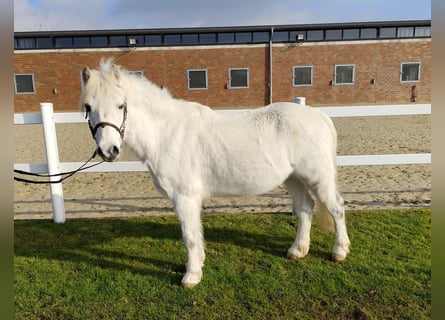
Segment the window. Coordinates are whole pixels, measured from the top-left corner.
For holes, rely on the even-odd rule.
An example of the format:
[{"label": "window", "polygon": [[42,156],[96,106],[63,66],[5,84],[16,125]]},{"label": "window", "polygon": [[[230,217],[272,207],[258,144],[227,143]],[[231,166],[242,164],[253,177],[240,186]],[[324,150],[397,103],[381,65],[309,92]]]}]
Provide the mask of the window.
[{"label": "window", "polygon": [[72,37],[57,37],[56,39],[55,37],[55,42],[56,48],[71,48],[72,46]]},{"label": "window", "polygon": [[311,31],[307,31],[307,40],[310,41],[318,41],[323,40],[323,34],[324,34],[323,30],[309,30]]},{"label": "window", "polygon": [[219,33],[218,36],[218,43],[223,43],[221,44],[228,43],[234,43],[234,37],[235,37],[234,33]]},{"label": "window", "polygon": [[31,49],[35,48],[35,38],[19,38],[17,42],[18,42],[18,48],[23,49]]},{"label": "window", "polygon": [[200,34],[199,37],[200,44],[215,44],[216,42],[216,34],[214,33],[207,33],[203,34]]},{"label": "window", "polygon": [[179,34],[168,34],[164,36],[164,43],[167,45],[180,45],[181,43],[181,35]]},{"label": "window", "polygon": [[342,30],[340,29],[336,29],[334,30],[326,30],[326,40],[341,40],[342,38]]},{"label": "window", "polygon": [[397,37],[401,38],[402,37],[413,37],[414,32],[414,28],[412,27],[399,27],[397,33]]},{"label": "window", "polygon": [[110,46],[127,46],[127,37],[125,36],[110,36],[109,40],[110,42]]},{"label": "window", "polygon": [[108,45],[108,40],[107,36],[92,36],[91,39],[91,46],[94,47],[107,47]]},{"label": "window", "polygon": [[359,29],[344,29],[343,32],[343,38],[344,40],[357,39],[359,38]]},{"label": "window", "polygon": [[415,30],[415,37],[427,37],[431,36],[431,28],[429,27],[416,27]]},{"label": "window", "polygon": [[190,70],[187,70],[188,88],[190,90],[194,90],[207,89],[208,87],[208,83],[207,70],[205,69],[194,69]]},{"label": "window", "polygon": [[249,69],[247,68],[232,68],[230,69],[229,70],[229,88],[248,88],[249,86]]},{"label": "window", "polygon": [[360,38],[363,39],[373,39],[377,37],[377,29],[375,28],[362,28],[361,31]]},{"label": "window", "polygon": [[254,32],[253,35],[253,41],[254,43],[258,43],[269,42],[269,32]]},{"label": "window", "polygon": [[396,36],[396,28],[394,27],[385,27],[380,29],[380,38],[395,38]]},{"label": "window", "polygon": [[162,39],[161,35],[146,35],[145,38],[145,44],[148,45],[162,45]]},{"label": "window", "polygon": [[90,45],[90,38],[88,37],[74,37],[73,40],[73,46],[76,47],[89,47]]},{"label": "window", "polygon": [[313,67],[311,66],[294,66],[293,69],[293,85],[296,86],[308,86],[312,85],[312,73]]},{"label": "window", "polygon": [[252,41],[252,33],[250,32],[239,32],[235,33],[235,42],[238,43],[248,43]]},{"label": "window", "polygon": [[42,37],[40,38],[36,38],[36,44],[37,48],[43,48],[43,49],[47,48],[51,48],[52,46],[52,41],[50,37]]},{"label": "window", "polygon": [[418,62],[410,62],[408,63],[401,63],[401,67],[400,80],[402,82],[415,82],[420,81],[420,63]]},{"label": "window", "polygon": [[198,34],[183,34],[182,37],[182,44],[187,45],[191,45],[198,44]]},{"label": "window", "polygon": [[354,84],[354,72],[355,66],[353,65],[336,65],[335,68],[335,75],[334,80],[335,78],[335,84]]},{"label": "window", "polygon": [[34,75],[32,74],[16,74],[15,77],[15,92],[18,94],[30,94],[35,93],[34,82]]},{"label": "window", "polygon": [[285,42],[289,41],[289,32],[285,31],[278,31],[273,33],[273,41],[276,42]]}]

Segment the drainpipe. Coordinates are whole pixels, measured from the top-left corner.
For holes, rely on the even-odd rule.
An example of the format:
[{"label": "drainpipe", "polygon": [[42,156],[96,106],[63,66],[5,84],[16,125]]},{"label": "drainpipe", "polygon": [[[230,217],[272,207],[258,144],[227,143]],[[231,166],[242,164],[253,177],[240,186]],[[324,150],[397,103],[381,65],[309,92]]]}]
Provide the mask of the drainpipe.
[{"label": "drainpipe", "polygon": [[272,58],[273,52],[273,37],[274,29],[272,26],[270,31],[269,50],[269,103],[271,104],[273,101],[273,56]]}]

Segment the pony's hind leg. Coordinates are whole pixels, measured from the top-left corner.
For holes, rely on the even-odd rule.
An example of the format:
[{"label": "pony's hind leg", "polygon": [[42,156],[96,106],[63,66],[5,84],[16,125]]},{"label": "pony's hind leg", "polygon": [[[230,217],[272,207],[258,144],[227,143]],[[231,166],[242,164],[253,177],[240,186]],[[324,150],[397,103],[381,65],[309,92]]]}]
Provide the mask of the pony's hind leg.
[{"label": "pony's hind leg", "polygon": [[178,196],[173,201],[176,213],[181,225],[182,233],[185,246],[188,258],[186,265],[186,272],[181,282],[184,287],[192,288],[201,282],[202,276],[202,269],[205,258],[203,233],[200,215],[202,200],[197,198],[192,197]]},{"label": "pony's hind leg", "polygon": [[350,241],[347,233],[345,219],[344,201],[340,194],[337,191],[335,179],[323,181],[317,184],[313,191],[314,191],[317,197],[320,202],[332,217],[334,221],[335,232],[336,234],[334,247],[332,253],[332,260],[336,262],[342,262],[349,253]]},{"label": "pony's hind leg", "polygon": [[296,237],[294,242],[287,252],[287,258],[292,260],[302,258],[308,254],[310,243],[310,232],[312,220],[312,212],[314,203],[306,187],[295,177],[290,177],[285,181],[285,185],[291,197],[292,201],[293,214],[298,216],[298,228]]}]

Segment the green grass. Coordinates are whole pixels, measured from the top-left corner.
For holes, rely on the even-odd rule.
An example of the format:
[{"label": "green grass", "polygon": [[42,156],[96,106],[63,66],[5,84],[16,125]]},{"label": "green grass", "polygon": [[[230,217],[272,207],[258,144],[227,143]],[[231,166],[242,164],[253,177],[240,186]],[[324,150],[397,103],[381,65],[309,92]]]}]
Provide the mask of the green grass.
[{"label": "green grass", "polygon": [[294,238],[297,220],[291,216],[276,214],[238,215],[203,215],[207,257],[202,284],[192,289],[184,289],[179,284],[184,272],[185,253],[178,223],[173,216],[123,219],[89,220],[70,220],[61,225],[46,221],[15,221],[15,305],[16,319],[346,319],[427,319],[431,317],[431,210],[385,211],[349,212],[347,220],[352,245],[351,254],[343,264],[335,264],[329,260],[334,235],[321,232],[316,226],[312,229],[311,250],[306,258],[292,262],[283,257]]}]

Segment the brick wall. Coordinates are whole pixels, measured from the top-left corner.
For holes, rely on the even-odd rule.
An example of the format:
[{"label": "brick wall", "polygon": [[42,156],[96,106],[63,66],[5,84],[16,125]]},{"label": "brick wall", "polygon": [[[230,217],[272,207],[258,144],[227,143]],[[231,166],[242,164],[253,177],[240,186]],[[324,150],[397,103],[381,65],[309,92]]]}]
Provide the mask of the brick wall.
[{"label": "brick wall", "polygon": [[[142,71],[153,82],[168,89],[174,97],[197,101],[212,107],[239,108],[261,106],[269,103],[269,47],[264,45],[238,46],[159,48],[128,50],[79,50],[17,51],[14,56],[15,73],[34,73],[35,94],[15,94],[15,112],[39,111],[39,102],[53,102],[57,111],[67,111],[78,110],[80,93],[80,70],[85,65],[96,68],[101,57],[114,57],[117,63],[129,70]],[[298,96],[305,96],[307,104],[316,105],[410,103],[412,86],[416,86],[417,102],[431,102],[431,39],[409,40],[354,42],[344,43],[340,42],[294,45],[273,45],[273,101],[291,101]],[[246,89],[227,89],[229,68],[249,68],[250,87]],[[355,64],[355,83],[351,85],[332,85],[335,64]],[[313,66],[313,86],[293,87],[292,66],[309,65]],[[187,69],[208,69],[208,90],[188,90]],[[420,82],[400,83],[400,62],[421,62]],[[57,87],[57,94],[52,90]]]}]

